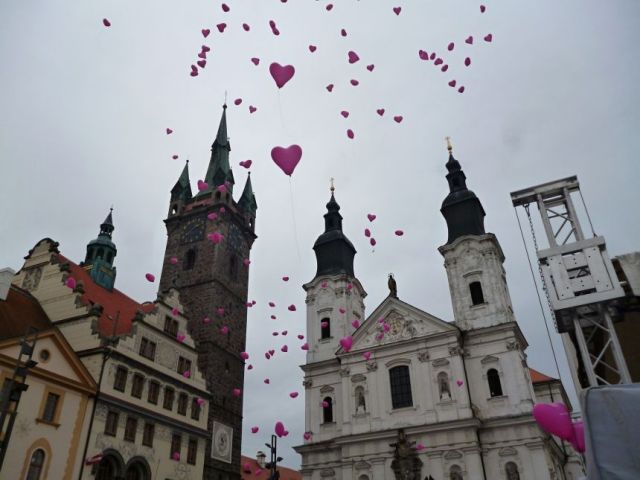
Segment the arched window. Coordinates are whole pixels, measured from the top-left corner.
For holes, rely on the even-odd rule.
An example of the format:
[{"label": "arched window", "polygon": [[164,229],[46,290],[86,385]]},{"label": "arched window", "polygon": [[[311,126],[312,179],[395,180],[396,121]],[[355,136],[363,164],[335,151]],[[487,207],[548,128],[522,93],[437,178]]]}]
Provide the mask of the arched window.
[{"label": "arched window", "polygon": [[478,281],[469,284],[470,294],[471,292],[472,305],[477,305],[485,303],[481,283]]},{"label": "arched window", "polygon": [[30,460],[29,467],[26,478],[26,480],[40,480],[44,464],[45,457],[45,453],[43,449],[38,449],[33,452]]},{"label": "arched window", "polygon": [[449,474],[449,480],[463,480],[462,472],[461,468],[457,465],[453,465],[450,469]]},{"label": "arched window", "polygon": [[184,264],[183,266],[184,270],[188,270],[192,269],[195,265],[196,257],[196,251],[193,249],[189,249],[185,255]]},{"label": "arched window", "polygon": [[409,367],[405,365],[394,367],[389,370],[392,404],[392,408],[396,409],[399,408],[409,407],[413,406],[409,368]]},{"label": "arched window", "polygon": [[176,204],[173,204],[171,208],[170,214],[173,215],[177,214],[178,210],[178,208]]},{"label": "arched window", "polygon": [[326,397],[325,397],[322,404],[323,408],[323,423],[332,423],[333,421],[333,407],[332,398],[328,396]]},{"label": "arched window", "polygon": [[330,319],[327,317],[323,318],[322,318],[320,326],[321,326],[321,339],[327,339],[331,337]]},{"label": "arched window", "polygon": [[107,256],[107,262],[110,263],[112,262],[113,258],[113,253],[111,252],[109,252]]},{"label": "arched window", "polygon": [[219,191],[217,191],[215,195],[215,200],[218,201],[221,199],[221,192]]},{"label": "arched window", "polygon": [[439,396],[440,400],[450,400],[451,396],[449,380],[448,376],[446,372],[440,372],[437,377],[438,384]]},{"label": "arched window", "polygon": [[487,377],[489,386],[490,394],[491,397],[502,396],[503,394],[499,374],[496,369],[489,369],[487,373]]},{"label": "arched window", "polygon": [[366,403],[364,389],[363,385],[356,387],[354,392],[355,396],[355,410],[356,414],[361,413],[359,412],[366,413]]},{"label": "arched window", "polygon": [[104,251],[101,247],[97,252],[96,258],[102,259],[104,256]]},{"label": "arched window", "polygon": [[508,462],[505,466],[506,479],[509,480],[520,480],[520,477],[517,465],[513,462]]}]

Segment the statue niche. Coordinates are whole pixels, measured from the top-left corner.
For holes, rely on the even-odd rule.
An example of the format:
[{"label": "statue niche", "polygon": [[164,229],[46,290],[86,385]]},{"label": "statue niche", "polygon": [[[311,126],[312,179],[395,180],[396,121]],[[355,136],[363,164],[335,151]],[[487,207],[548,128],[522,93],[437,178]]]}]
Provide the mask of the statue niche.
[{"label": "statue niche", "polygon": [[423,462],[419,459],[413,446],[416,442],[411,442],[407,439],[403,429],[398,430],[398,441],[389,445],[395,448],[394,454],[394,458],[392,462],[391,467],[395,475],[396,480],[420,480]]}]

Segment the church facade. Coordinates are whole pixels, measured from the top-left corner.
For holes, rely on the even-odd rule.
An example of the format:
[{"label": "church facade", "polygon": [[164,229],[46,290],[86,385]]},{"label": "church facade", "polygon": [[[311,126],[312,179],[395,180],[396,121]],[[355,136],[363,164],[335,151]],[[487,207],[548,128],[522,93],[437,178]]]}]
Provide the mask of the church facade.
[{"label": "church facade", "polygon": [[302,455],[302,471],[304,480],[412,480],[577,479],[581,474],[581,464],[566,444],[562,444],[539,429],[531,414],[535,401],[568,401],[560,383],[528,368],[525,350],[528,345],[515,319],[503,266],[504,256],[496,236],[484,231],[484,211],[478,198],[466,186],[466,176],[450,151],[447,179],[451,190],[440,209],[448,224],[449,238],[439,250],[445,260],[455,320],[449,323],[397,298],[394,278],[390,278],[390,294],[369,316],[365,316],[365,290],[353,271],[354,247],[342,231],[342,219],[333,192],[325,216],[325,231],[314,244],[318,267],[315,279],[303,286],[306,292],[308,353],[304,371],[306,431],[313,436],[296,450]]}]

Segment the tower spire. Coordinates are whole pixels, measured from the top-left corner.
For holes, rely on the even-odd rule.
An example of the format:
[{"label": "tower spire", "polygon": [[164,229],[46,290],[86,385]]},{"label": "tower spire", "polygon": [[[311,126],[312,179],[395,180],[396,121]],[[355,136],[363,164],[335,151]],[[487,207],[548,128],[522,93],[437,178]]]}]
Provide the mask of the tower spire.
[{"label": "tower spire", "polygon": [[226,112],[227,106],[225,101],[220,122],[216,136],[211,148],[211,156],[208,168],[205,177],[205,182],[209,185],[208,189],[199,194],[203,194],[211,191],[220,185],[226,184],[231,193],[235,182],[229,162],[229,153],[231,149],[228,134],[226,116]]},{"label": "tower spire", "polygon": [[171,191],[171,199],[176,200],[189,201],[192,197],[192,193],[190,184],[189,171],[188,164],[189,166],[189,160],[187,159],[184,167],[176,183]]},{"label": "tower spire", "polygon": [[450,141],[450,137],[446,137],[449,156],[446,165],[448,172],[446,176],[449,186],[450,192],[442,203],[441,212],[447,222],[448,230],[448,239],[447,244],[452,243],[455,239],[464,235],[481,235],[485,234],[484,225],[484,219],[485,213],[480,201],[476,196],[474,192],[468,189],[466,185],[466,177],[459,162],[454,157],[452,153],[452,146]]},{"label": "tower spire", "polygon": [[254,218],[257,208],[257,204],[254,193],[252,187],[250,172],[248,172],[247,179],[242,193],[238,203],[239,208]]},{"label": "tower spire", "polygon": [[113,207],[111,207],[107,216],[100,226],[100,230],[97,238],[89,242],[83,266],[89,271],[90,275],[94,282],[109,290],[112,290],[115,282],[116,272],[116,268],[112,265],[117,254],[117,249],[112,240],[112,234],[114,230],[113,217],[112,218]]}]

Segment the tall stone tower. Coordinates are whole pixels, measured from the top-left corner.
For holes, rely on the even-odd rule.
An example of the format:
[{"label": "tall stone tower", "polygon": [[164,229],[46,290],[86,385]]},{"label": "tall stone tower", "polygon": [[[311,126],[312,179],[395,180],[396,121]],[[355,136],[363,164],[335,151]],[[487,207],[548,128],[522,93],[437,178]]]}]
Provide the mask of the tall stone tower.
[{"label": "tall stone tower", "polygon": [[[242,433],[242,397],[233,396],[233,389],[243,389],[244,364],[239,352],[245,351],[250,248],[256,238],[254,231],[257,206],[249,175],[240,199],[236,202],[233,197],[234,177],[229,162],[230,145],[227,134],[226,109],[224,104],[219,128],[211,149],[211,158],[204,180],[207,185],[200,184],[196,195],[192,194],[187,164],[172,190],[168,216],[165,221],[168,237],[160,284],[161,292],[173,287],[178,289],[189,320],[189,332],[195,339],[199,355],[199,367],[204,373],[213,402],[209,412],[208,427],[212,439],[208,442],[204,479],[235,480],[240,478],[241,437]],[[223,326],[228,327],[228,334],[220,333]]]}]

